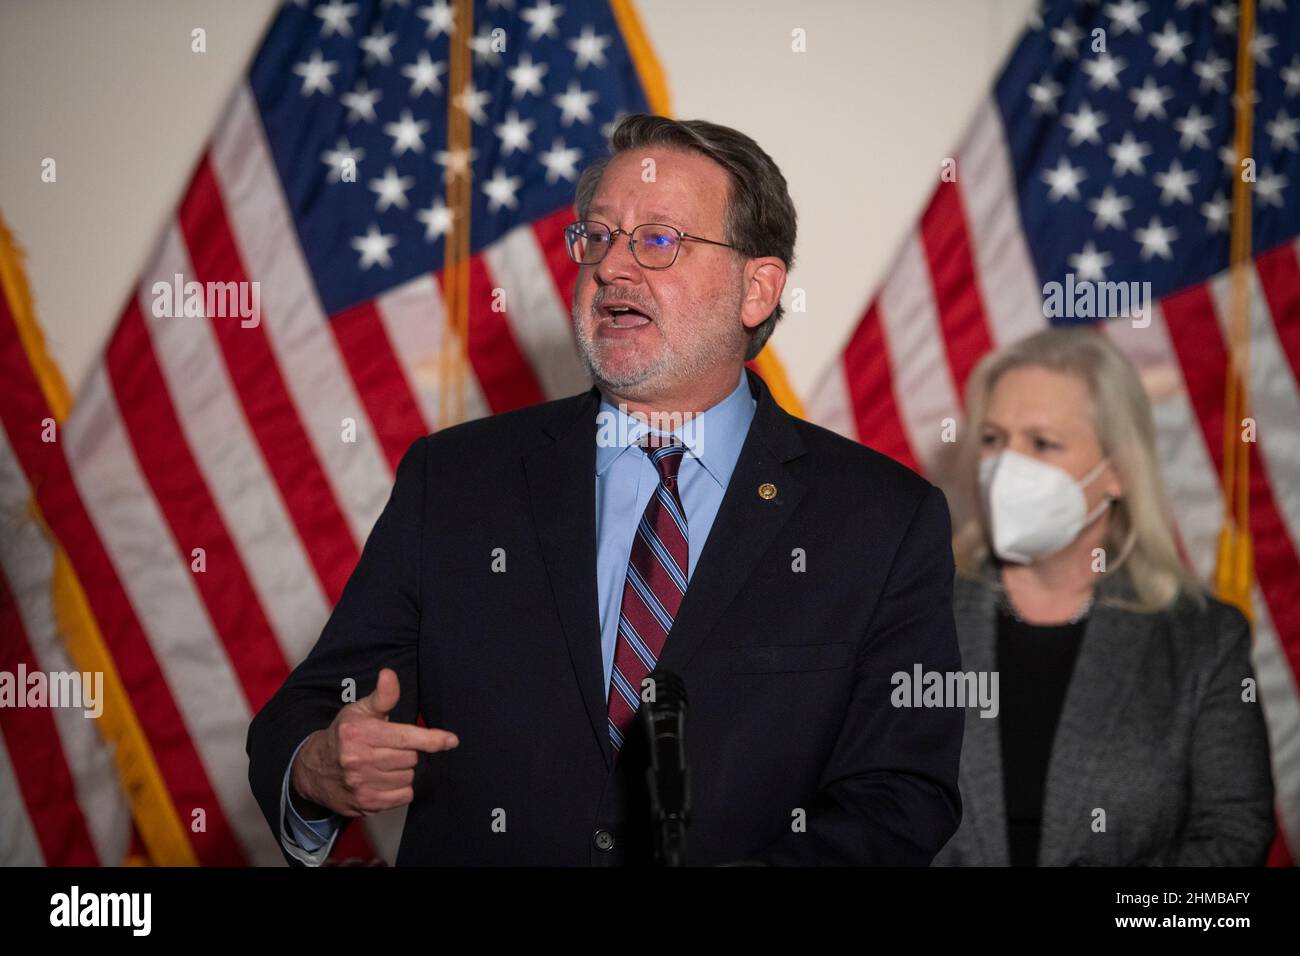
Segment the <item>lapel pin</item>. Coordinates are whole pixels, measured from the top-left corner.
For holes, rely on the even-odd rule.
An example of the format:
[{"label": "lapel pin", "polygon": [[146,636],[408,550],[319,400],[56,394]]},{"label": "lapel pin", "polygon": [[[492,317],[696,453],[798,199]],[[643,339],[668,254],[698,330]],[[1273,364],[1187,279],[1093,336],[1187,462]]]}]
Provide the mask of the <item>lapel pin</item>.
[{"label": "lapel pin", "polygon": [[771,483],[763,483],[758,488],[758,493],[761,498],[765,500],[771,500],[777,496],[777,489],[775,485]]}]

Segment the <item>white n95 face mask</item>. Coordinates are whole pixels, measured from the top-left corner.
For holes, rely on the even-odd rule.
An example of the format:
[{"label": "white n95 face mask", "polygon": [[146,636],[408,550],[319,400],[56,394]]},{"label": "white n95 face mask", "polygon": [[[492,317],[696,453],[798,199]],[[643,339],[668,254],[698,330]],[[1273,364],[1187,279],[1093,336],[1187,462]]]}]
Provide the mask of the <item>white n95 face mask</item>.
[{"label": "white n95 face mask", "polygon": [[1003,451],[980,461],[979,478],[986,514],[990,523],[993,551],[1004,560],[1021,564],[1058,552],[1073,542],[1079,533],[1103,513],[1112,501],[1109,495],[1101,501],[1092,513],[1088,513],[1083,488],[1100,473],[1107,461],[1104,457],[1088,474],[1078,481],[1062,468],[1010,450]]}]

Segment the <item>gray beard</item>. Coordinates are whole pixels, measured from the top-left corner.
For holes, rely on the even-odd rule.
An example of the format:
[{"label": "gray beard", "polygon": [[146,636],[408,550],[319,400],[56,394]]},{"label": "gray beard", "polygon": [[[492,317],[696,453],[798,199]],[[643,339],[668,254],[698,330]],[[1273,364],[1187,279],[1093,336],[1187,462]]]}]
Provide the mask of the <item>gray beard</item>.
[{"label": "gray beard", "polygon": [[641,384],[652,379],[667,368],[671,367],[674,355],[666,349],[660,357],[647,368],[617,377],[612,376],[601,368],[595,344],[580,323],[575,323],[576,337],[580,357],[589,374],[595,383],[602,388],[615,391],[621,391]]},{"label": "gray beard", "polygon": [[[665,384],[674,384],[696,380],[720,366],[732,363],[737,355],[743,357],[747,344],[747,338],[742,329],[724,326],[697,343],[694,351],[685,355],[675,352],[666,340],[662,354],[647,367],[641,370],[615,378],[601,368],[597,348],[575,308],[572,312],[576,340],[580,357],[594,383],[602,388],[618,392],[654,381],[662,376],[666,379]],[[732,310],[738,317],[739,309],[739,294]]]}]

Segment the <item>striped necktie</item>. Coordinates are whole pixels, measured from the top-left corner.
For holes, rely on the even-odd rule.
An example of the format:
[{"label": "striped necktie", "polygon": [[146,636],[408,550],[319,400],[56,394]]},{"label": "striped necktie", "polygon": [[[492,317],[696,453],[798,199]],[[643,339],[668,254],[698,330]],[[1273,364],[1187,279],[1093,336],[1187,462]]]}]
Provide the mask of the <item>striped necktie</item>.
[{"label": "striped necktie", "polygon": [[608,725],[616,759],[640,703],[641,683],[655,666],[687,588],[689,561],[687,522],[678,489],[677,475],[685,450],[680,441],[672,436],[646,435],[641,444],[659,472],[660,481],[648,503],[635,533],[623,593],[615,653],[608,696]]}]

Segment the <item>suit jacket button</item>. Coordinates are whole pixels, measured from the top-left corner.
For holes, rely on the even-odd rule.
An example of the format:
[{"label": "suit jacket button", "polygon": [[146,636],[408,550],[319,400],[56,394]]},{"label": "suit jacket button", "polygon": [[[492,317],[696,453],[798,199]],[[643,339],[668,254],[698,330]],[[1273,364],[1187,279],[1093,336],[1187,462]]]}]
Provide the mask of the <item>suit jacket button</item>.
[{"label": "suit jacket button", "polygon": [[606,852],[611,850],[615,845],[615,835],[606,829],[598,829],[593,835],[593,842],[596,848]]}]

